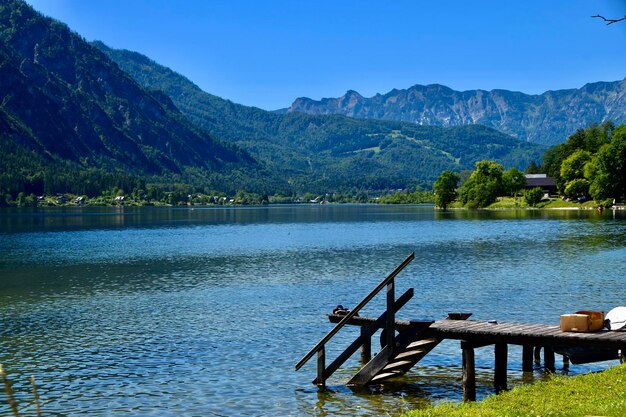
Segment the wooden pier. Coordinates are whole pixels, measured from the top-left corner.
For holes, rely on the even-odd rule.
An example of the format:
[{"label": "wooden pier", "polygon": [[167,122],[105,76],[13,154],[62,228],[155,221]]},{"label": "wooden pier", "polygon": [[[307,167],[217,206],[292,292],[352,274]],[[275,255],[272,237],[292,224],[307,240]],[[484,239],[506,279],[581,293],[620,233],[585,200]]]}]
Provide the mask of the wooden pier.
[{"label": "wooden pier", "polygon": [[[467,320],[471,313],[451,313],[445,320],[425,321],[395,320],[395,313],[413,297],[412,287],[396,300],[394,296],[394,277],[414,259],[413,253],[353,309],[327,315],[330,321],[337,324],[296,366],[296,371],[317,353],[317,376],[313,383],[324,388],[326,380],[350,357],[360,349],[362,361],[367,363],[346,383],[350,388],[357,390],[374,383],[378,383],[403,375],[442,341],[448,339],[460,341],[462,359],[464,400],[476,400],[474,349],[494,345],[494,386],[496,393],[507,389],[507,373],[508,345],[522,345],[522,371],[532,372],[534,363],[538,362],[540,349],[544,350],[544,366],[547,372],[555,372],[555,351],[579,351],[601,352],[597,356],[586,361],[617,359],[623,360],[626,349],[626,333],[604,330],[591,333],[562,332],[557,325],[471,320]],[[354,342],[328,366],[326,366],[325,345],[344,325],[361,326],[360,334]],[[380,290],[387,288],[387,309],[377,318],[359,317],[358,313]],[[381,351],[370,359],[372,336],[381,328]]]},{"label": "wooden pier", "polygon": [[[613,353],[601,355],[602,360],[621,359],[621,352],[626,352],[626,332],[613,332],[606,330],[590,333],[563,332],[558,325],[535,324],[454,319],[455,313],[450,318],[432,322],[396,320],[395,329],[402,331],[412,325],[430,324],[420,334],[418,339],[411,342],[435,341],[439,342],[446,339],[459,340],[462,352],[464,396],[465,400],[475,400],[475,382],[474,349],[494,345],[494,386],[496,393],[507,389],[507,371],[508,345],[522,345],[522,372],[532,372],[541,348],[544,353],[544,367],[547,372],[555,372],[555,350],[565,350],[573,348],[591,348]],[[354,317],[346,324],[364,327],[371,326],[373,319],[364,317]],[[341,319],[340,315],[328,314],[330,322],[337,322]]]}]

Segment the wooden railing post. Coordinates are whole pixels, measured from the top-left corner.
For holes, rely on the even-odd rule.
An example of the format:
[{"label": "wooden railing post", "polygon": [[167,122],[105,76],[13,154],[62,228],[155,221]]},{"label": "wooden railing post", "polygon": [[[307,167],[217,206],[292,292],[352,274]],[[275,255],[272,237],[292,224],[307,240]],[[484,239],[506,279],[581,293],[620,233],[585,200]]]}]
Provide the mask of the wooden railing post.
[{"label": "wooden railing post", "polygon": [[320,388],[324,389],[326,387],[325,380],[325,346],[322,346],[317,352],[317,384]]},{"label": "wooden railing post", "polygon": [[387,285],[386,314],[387,312],[385,329],[386,331],[386,344],[388,348],[388,352],[389,358],[393,356],[395,352],[395,311],[394,307],[395,301],[395,289],[394,278]]},{"label": "wooden railing post", "polygon": [[366,363],[371,359],[371,331],[366,327],[361,327],[360,332],[363,343],[361,347],[361,362]]}]

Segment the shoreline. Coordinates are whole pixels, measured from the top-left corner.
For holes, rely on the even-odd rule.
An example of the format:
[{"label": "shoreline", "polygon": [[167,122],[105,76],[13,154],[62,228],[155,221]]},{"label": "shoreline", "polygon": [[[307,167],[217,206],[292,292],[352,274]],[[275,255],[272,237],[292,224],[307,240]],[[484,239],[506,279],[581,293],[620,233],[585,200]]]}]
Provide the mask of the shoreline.
[{"label": "shoreline", "polygon": [[[438,212],[453,211],[515,211],[526,210],[531,211],[554,210],[581,211],[589,211],[598,210],[598,206],[581,206],[577,207],[573,206],[549,207],[482,207],[478,208],[456,207],[449,207],[445,210],[439,209],[432,202],[418,203],[378,203],[372,202],[364,203],[354,202],[310,203],[270,203],[261,204],[246,204],[242,203],[218,204],[188,204],[184,205],[158,204],[149,203],[145,204],[69,204],[26,206],[20,207],[16,206],[0,207],[0,212],[3,210],[16,210],[31,209],[41,210],[71,208],[73,209],[82,208],[175,208],[182,209],[187,208],[191,209],[196,208],[226,208],[249,207],[290,206],[317,207],[315,206],[344,206],[351,205],[384,206],[433,206]],[[626,210],[626,205],[607,207],[602,211],[621,211]]]}]

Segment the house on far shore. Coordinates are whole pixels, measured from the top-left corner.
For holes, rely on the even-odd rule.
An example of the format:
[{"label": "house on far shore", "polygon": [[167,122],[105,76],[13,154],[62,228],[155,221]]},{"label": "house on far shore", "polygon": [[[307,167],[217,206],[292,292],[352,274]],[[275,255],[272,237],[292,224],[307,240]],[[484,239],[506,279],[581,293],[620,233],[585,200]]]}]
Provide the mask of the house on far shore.
[{"label": "house on far shore", "polygon": [[531,189],[536,187],[540,187],[543,192],[549,195],[556,195],[558,192],[555,180],[553,177],[549,177],[545,174],[526,174],[526,189]]}]

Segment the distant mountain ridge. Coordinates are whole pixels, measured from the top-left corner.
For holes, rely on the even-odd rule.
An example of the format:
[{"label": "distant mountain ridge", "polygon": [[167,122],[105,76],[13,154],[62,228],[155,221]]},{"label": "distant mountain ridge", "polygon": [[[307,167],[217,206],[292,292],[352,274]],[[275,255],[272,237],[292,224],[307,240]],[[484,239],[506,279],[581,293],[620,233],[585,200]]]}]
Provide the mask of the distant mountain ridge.
[{"label": "distant mountain ridge", "polygon": [[310,115],[299,113],[281,114],[237,104],[205,92],[188,79],[136,52],[109,48],[101,42],[92,42],[145,88],[163,91],[190,120],[213,135],[228,140],[247,151],[269,168],[276,171],[298,190],[369,189],[402,188],[420,185],[429,187],[443,169],[458,171],[472,168],[477,160],[494,159],[509,167],[525,168],[530,161],[538,161],[545,148],[540,146],[522,142],[492,129],[477,125],[448,128],[393,121],[355,119],[339,115]]},{"label": "distant mountain ridge", "polygon": [[590,124],[611,120],[617,124],[626,123],[626,78],[622,81],[589,83],[578,89],[548,91],[538,96],[500,89],[488,91],[480,90],[456,91],[440,84],[424,85],[415,85],[407,89],[395,89],[385,94],[367,98],[352,90],[338,98],[324,98],[319,101],[304,97],[296,99],[290,107],[281,112],[300,112],[308,114],[340,114],[357,118],[405,121],[418,124],[449,127],[473,124],[481,124],[511,135],[521,140],[547,145],[552,145],[564,142],[567,137],[580,128],[585,128]]}]

